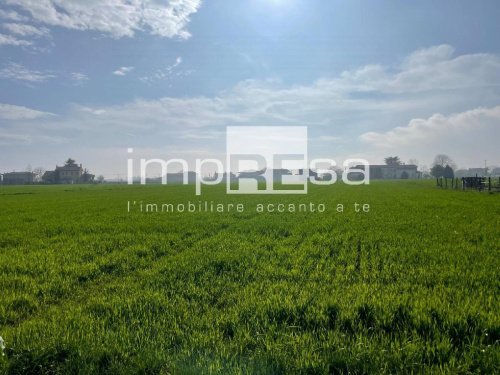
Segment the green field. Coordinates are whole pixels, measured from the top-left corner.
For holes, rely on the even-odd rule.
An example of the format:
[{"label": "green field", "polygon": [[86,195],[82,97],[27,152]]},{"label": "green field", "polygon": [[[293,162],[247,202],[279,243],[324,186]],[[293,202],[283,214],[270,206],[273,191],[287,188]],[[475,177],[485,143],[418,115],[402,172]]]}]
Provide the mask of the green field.
[{"label": "green field", "polygon": [[[207,213],[164,213],[127,212],[127,201],[162,203],[198,202],[193,186],[36,186],[0,187],[0,334],[5,341],[4,357],[0,355],[0,373],[209,373],[306,374],[349,373],[355,374],[392,373],[500,373],[500,280],[500,195],[436,189],[432,181],[395,181],[355,187],[338,184],[328,187],[311,187],[308,196],[226,196],[223,186],[204,188],[201,201],[244,203],[245,212]],[[326,212],[255,213],[257,203],[308,203],[325,204]],[[354,212],[353,203],[370,203],[370,213]],[[345,204],[345,213],[336,212],[336,204]]]}]

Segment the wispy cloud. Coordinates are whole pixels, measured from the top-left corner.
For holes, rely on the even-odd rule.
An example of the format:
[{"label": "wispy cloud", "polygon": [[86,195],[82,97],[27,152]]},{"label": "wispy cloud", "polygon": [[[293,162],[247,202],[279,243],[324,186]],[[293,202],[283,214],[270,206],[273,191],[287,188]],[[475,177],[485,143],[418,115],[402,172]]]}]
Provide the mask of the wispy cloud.
[{"label": "wispy cloud", "polygon": [[[91,30],[101,32],[117,38],[134,36],[136,32],[146,32],[163,37],[172,38],[176,37],[186,39],[191,35],[186,29],[192,14],[196,13],[201,5],[201,0],[174,0],[161,2],[146,0],[129,1],[125,0],[115,0],[111,2],[101,1],[94,2],[90,5],[85,1],[47,0],[3,0],[9,5],[29,13],[32,20],[49,25],[78,30]],[[3,15],[13,20],[17,13],[10,10]]]},{"label": "wispy cloud", "polygon": [[28,120],[40,118],[50,116],[55,116],[53,113],[40,111],[29,108],[22,106],[13,105],[0,103],[0,119],[9,120]]},{"label": "wispy cloud", "polygon": [[180,139],[204,140],[210,140],[223,139],[225,136],[225,131],[221,130],[207,129],[209,130],[197,129],[193,131],[186,129],[178,133],[177,138]]},{"label": "wispy cloud", "polygon": [[134,67],[132,66],[123,66],[125,67],[121,67],[114,71],[113,72],[114,75],[120,76],[124,76],[126,75],[134,69]]},{"label": "wispy cloud", "polygon": [[[435,153],[443,152],[455,157],[457,163],[473,165],[480,160],[498,158],[496,143],[499,136],[500,72],[500,56],[492,54],[470,54],[455,56],[450,46],[439,46],[411,54],[399,65],[389,67],[370,65],[347,71],[337,76],[320,79],[309,84],[287,85],[277,80],[246,80],[213,96],[179,97],[165,97],[154,99],[138,99],[119,105],[75,105],[57,119],[37,119],[37,127],[26,126],[33,139],[40,139],[40,134],[67,137],[69,146],[73,141],[107,148],[110,142],[156,148],[177,146],[180,150],[199,147],[214,153],[220,152],[226,126],[251,125],[308,125],[311,130],[311,151],[322,157],[358,156],[381,161],[383,157],[392,154],[400,156],[404,160],[415,158],[421,160],[432,159]],[[472,138],[489,156],[463,151]],[[110,156],[110,169],[121,160]]]},{"label": "wispy cloud", "polygon": [[340,137],[324,135],[322,135],[320,136],[312,139],[315,140],[326,142],[337,142],[343,139]]},{"label": "wispy cloud", "polygon": [[57,76],[48,72],[26,69],[22,64],[14,63],[9,63],[3,67],[0,71],[0,79],[5,79],[25,81],[27,82],[36,83],[44,82]]},{"label": "wispy cloud", "polygon": [[28,46],[32,45],[32,42],[27,40],[17,38],[17,37],[0,33],[0,46],[4,45],[17,46]]},{"label": "wispy cloud", "polygon": [[72,72],[71,75],[71,80],[81,84],[89,79],[87,75],[83,73],[79,72]]},{"label": "wispy cloud", "polygon": [[321,140],[332,141],[350,131],[367,128],[373,131],[379,128],[386,130],[395,122],[414,117],[411,113],[435,113],[437,108],[455,108],[460,111],[500,101],[500,91],[484,91],[485,86],[500,87],[500,56],[488,54],[473,54],[446,58],[416,67],[405,64],[397,69],[368,66],[343,73],[338,77],[320,79],[309,85],[299,85],[287,86],[275,80],[247,80],[212,97],[205,96],[180,98],[166,97],[151,100],[139,99],[121,105],[100,107],[75,107],[73,114],[76,118],[92,115],[92,121],[85,119],[81,123],[98,124],[101,120],[110,125],[127,128],[140,128],[146,126],[162,130],[166,127],[180,129],[210,127],[223,127],[229,125],[281,124],[319,126],[336,135],[332,138],[323,133]]},{"label": "wispy cloud", "polygon": [[490,79],[495,77],[494,72],[500,68],[500,60],[497,55],[485,54],[471,54],[454,57],[454,48],[448,45],[440,45],[414,52],[406,58],[402,65],[395,70],[391,67],[386,67],[379,65],[368,65],[359,69],[343,72],[340,78],[330,82],[343,91],[360,92],[366,92],[373,91],[392,94],[403,93],[416,93],[437,90],[451,90],[464,89],[468,87],[487,87],[498,83],[498,79]]},{"label": "wispy cloud", "polygon": [[36,27],[31,25],[18,23],[6,23],[1,26],[10,32],[10,33],[18,35],[22,37],[26,37],[30,36],[35,37],[46,37],[50,35],[49,29],[45,27]]},{"label": "wispy cloud", "polygon": [[31,139],[29,135],[23,134],[6,133],[0,131],[0,144],[3,145],[12,145],[23,144],[27,144],[31,143]]},{"label": "wispy cloud", "polygon": [[156,81],[160,81],[170,79],[175,73],[176,68],[180,66],[182,63],[182,57],[177,57],[174,63],[163,68],[157,69],[154,74],[148,76],[144,76],[139,78],[142,82],[147,83],[151,83]]},{"label": "wispy cloud", "polygon": [[19,14],[18,12],[11,10],[5,11],[7,10],[0,9],[0,19],[4,19],[14,21],[25,21],[29,20],[25,17]]}]

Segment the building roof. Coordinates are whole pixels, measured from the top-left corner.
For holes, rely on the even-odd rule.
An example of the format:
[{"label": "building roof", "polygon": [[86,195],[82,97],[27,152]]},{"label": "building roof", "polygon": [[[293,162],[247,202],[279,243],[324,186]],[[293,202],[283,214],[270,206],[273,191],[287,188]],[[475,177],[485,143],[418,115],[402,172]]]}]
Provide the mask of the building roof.
[{"label": "building roof", "polygon": [[485,172],[485,168],[469,168],[468,171],[471,172],[481,172],[481,173]]},{"label": "building roof", "polygon": [[76,171],[80,171],[82,168],[81,166],[73,165],[66,165],[64,166],[56,166],[56,170]]}]

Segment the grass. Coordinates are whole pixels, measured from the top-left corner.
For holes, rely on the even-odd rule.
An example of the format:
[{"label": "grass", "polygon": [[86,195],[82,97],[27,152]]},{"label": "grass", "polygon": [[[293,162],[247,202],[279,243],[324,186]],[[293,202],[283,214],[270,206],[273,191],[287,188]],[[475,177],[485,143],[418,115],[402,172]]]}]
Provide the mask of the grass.
[{"label": "grass", "polygon": [[[330,187],[312,187],[308,196],[227,196],[222,186],[205,188],[201,201],[245,203],[244,213],[161,213],[127,212],[127,201],[188,203],[199,201],[192,186],[42,186],[0,187],[0,334],[6,342],[5,356],[0,356],[0,373],[14,374],[29,373],[180,373],[337,374],[410,373],[500,373],[499,237],[500,195],[436,189],[431,181],[396,181],[353,187],[337,184]],[[325,213],[256,213],[257,203],[307,203],[326,204]],[[370,213],[355,213],[353,203],[370,203]],[[343,214],[335,211],[338,203],[346,205]]]}]

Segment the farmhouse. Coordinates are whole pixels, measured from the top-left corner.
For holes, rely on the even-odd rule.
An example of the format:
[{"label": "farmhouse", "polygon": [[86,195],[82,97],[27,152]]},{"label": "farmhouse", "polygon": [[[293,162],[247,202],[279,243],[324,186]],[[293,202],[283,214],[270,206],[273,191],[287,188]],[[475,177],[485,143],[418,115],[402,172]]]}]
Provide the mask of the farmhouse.
[{"label": "farmhouse", "polygon": [[[418,171],[416,165],[408,164],[409,165],[403,164],[385,165],[369,165],[369,175],[370,179],[415,179],[421,177],[421,172]],[[362,174],[358,172],[352,172],[351,174],[353,179],[362,179]],[[361,170],[365,170],[365,165],[359,165],[354,168]]]},{"label": "farmhouse", "polygon": [[369,165],[370,177],[372,179],[415,179],[420,177],[420,172],[418,172],[416,165],[410,165],[401,164],[399,165]]},{"label": "farmhouse", "polygon": [[91,183],[94,179],[94,175],[87,172],[87,170],[83,169],[82,164],[77,165],[75,161],[71,158],[66,161],[64,166],[56,166],[55,170],[51,171],[46,171],[41,179],[46,183],[59,184]]},{"label": "farmhouse", "polygon": [[8,173],[4,173],[1,177],[0,181],[1,180],[3,184],[10,184],[14,185],[15,183],[16,185],[23,184],[31,184],[33,183],[35,178],[35,174],[31,172],[10,172]]}]

